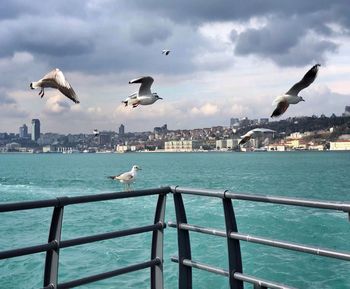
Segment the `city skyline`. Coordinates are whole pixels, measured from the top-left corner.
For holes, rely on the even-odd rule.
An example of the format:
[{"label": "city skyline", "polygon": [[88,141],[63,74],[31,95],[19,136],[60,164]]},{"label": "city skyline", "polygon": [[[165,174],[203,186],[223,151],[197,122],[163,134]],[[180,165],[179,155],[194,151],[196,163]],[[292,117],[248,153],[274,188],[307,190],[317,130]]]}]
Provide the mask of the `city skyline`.
[{"label": "city skyline", "polygon": [[[189,129],[222,125],[226,126],[230,117],[268,118],[273,109],[272,102],[276,96],[287,91],[314,63],[322,63],[319,74],[312,86],[300,93],[306,101],[290,108],[281,119],[301,116],[341,114],[350,101],[350,88],[347,81],[350,70],[350,8],[346,1],[319,2],[315,1],[294,1],[292,5],[273,0],[262,6],[223,0],[195,2],[191,5],[185,1],[170,3],[162,1],[151,1],[146,5],[137,1],[81,1],[72,2],[65,1],[46,1],[38,11],[24,1],[7,1],[0,16],[2,45],[0,52],[0,131],[17,131],[24,121],[37,118],[43,122],[42,131],[64,133],[89,132],[96,128],[100,130],[114,129],[122,123],[131,131],[146,131],[165,123],[173,129]],[[79,105],[72,103],[58,92],[48,89],[43,99],[29,88],[29,83],[38,79],[55,67],[61,68],[81,100]],[[138,89],[138,85],[129,85],[128,80],[144,75],[150,75],[155,79],[152,89],[165,99],[149,107],[125,108],[121,101]],[[163,49],[171,49],[171,53],[167,56],[161,54]]]}]

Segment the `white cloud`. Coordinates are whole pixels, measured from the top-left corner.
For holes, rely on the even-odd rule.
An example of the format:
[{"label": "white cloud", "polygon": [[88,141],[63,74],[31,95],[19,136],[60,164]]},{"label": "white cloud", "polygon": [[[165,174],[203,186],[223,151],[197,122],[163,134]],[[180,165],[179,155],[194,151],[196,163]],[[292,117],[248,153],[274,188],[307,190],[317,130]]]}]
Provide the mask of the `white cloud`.
[{"label": "white cloud", "polygon": [[191,113],[196,115],[211,116],[216,114],[219,110],[218,106],[215,104],[210,103],[206,103],[199,107],[194,107],[191,109]]}]

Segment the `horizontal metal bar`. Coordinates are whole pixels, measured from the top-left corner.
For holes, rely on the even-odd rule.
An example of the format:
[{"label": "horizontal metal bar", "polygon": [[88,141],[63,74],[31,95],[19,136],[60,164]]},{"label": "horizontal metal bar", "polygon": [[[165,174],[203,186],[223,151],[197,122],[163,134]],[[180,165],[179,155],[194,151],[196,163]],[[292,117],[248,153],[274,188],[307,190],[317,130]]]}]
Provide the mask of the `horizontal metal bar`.
[{"label": "horizontal metal bar", "polygon": [[[341,252],[324,248],[313,247],[300,244],[269,239],[245,234],[238,233],[230,233],[230,238],[255,243],[286,249],[305,253],[327,257],[343,260],[350,261],[350,252]],[[223,237],[226,237],[226,231],[221,230],[193,225],[181,223],[178,228],[185,230]],[[168,222],[168,227],[177,227],[176,223],[172,222]]]},{"label": "horizontal metal bar", "polygon": [[324,248],[320,248],[293,243],[276,240],[273,240],[265,238],[243,234],[237,233],[230,233],[230,238],[235,239],[241,240],[249,242],[261,244],[290,250],[295,251],[316,255],[322,256],[349,261],[350,261],[350,253],[346,252],[341,252]]},{"label": "horizontal metal bar", "polygon": [[272,289],[297,289],[294,287],[292,287],[277,283],[268,281],[263,279],[257,278],[253,276],[248,275],[236,272],[235,274],[234,272],[234,278],[242,281],[256,285],[258,285],[262,287],[266,287]]},{"label": "horizontal metal bar", "polygon": [[[222,237],[226,237],[226,232],[222,230],[218,230],[216,229],[199,226],[186,224],[184,223],[180,223],[179,226],[180,229],[192,231],[206,234],[219,236]],[[177,228],[177,224],[174,222],[169,221],[167,224],[168,226],[173,228]]]},{"label": "horizontal metal bar", "polygon": [[113,277],[127,273],[136,271],[155,266],[161,264],[161,260],[159,258],[155,258],[155,259],[141,263],[136,264],[125,267],[111,271],[98,274],[67,282],[59,284],[58,284],[57,288],[60,289],[71,288],[90,283],[109,278]]},{"label": "horizontal metal bar", "polygon": [[242,200],[253,201],[257,202],[272,203],[297,206],[317,208],[321,209],[325,209],[336,210],[346,212],[350,212],[350,204],[347,203],[328,201],[313,200],[309,199],[290,198],[278,196],[253,195],[247,194],[239,194],[231,192],[226,192],[225,197],[233,199]]},{"label": "horizontal metal bar", "polygon": [[147,190],[128,191],[109,193],[90,195],[70,197],[59,197],[54,199],[50,199],[42,200],[21,202],[7,203],[0,203],[0,212],[7,212],[12,211],[32,209],[49,207],[58,206],[64,206],[73,204],[77,204],[91,202],[103,201],[117,199],[136,197],[152,195],[165,194],[170,192],[170,187],[160,187],[162,188],[146,189]]},{"label": "horizontal metal bar", "polygon": [[187,194],[196,195],[213,197],[224,198],[224,197],[226,190],[217,190],[201,189],[185,188],[187,187],[181,188],[177,186],[173,186],[171,187],[170,188],[172,193],[176,193]]},{"label": "horizontal metal bar", "polygon": [[165,227],[165,224],[159,223],[156,224],[140,227],[118,231],[77,238],[68,240],[62,240],[59,244],[54,241],[49,243],[43,244],[27,247],[19,248],[0,252],[0,259],[6,259],[26,255],[43,252],[53,249],[64,248],[72,246],[85,244],[93,242],[99,241],[131,235],[153,231],[160,229]]},{"label": "horizontal metal bar", "polygon": [[37,245],[26,247],[9,250],[4,251],[0,252],[0,260],[3,259],[7,259],[11,258],[16,257],[33,254],[43,252],[45,252],[52,249],[57,249],[58,247],[58,243],[54,241],[49,243]]},{"label": "horizontal metal bar", "polygon": [[72,246],[80,245],[94,242],[99,241],[115,238],[127,236],[137,234],[154,231],[166,227],[162,223],[159,223],[155,224],[146,226],[123,230],[94,235],[90,236],[82,237],[77,238],[68,240],[64,240],[60,242],[60,248],[64,248]]},{"label": "horizontal metal bar", "polygon": [[[215,267],[202,263],[186,259],[183,259],[181,263],[189,267],[191,267],[214,273],[220,275],[228,277],[229,275],[229,274],[228,270],[223,269]],[[179,260],[177,256],[173,256],[172,258],[171,256],[171,261],[178,263],[179,263]]]},{"label": "horizontal metal bar", "polygon": [[271,203],[299,206],[316,208],[325,209],[336,210],[346,212],[350,212],[350,203],[327,201],[315,200],[309,199],[291,198],[278,196],[260,195],[246,194],[236,193],[228,191],[222,191],[203,189],[197,189],[175,186],[177,187],[170,187],[172,193],[178,193],[195,195],[215,197],[226,198],[258,202]]},{"label": "horizontal metal bar", "polygon": [[[255,284],[273,289],[296,289],[296,288],[280,284],[262,279],[248,275],[236,272],[233,274],[233,278],[246,282],[253,284]],[[191,260],[185,259],[183,259],[181,263],[187,266],[194,268],[199,269],[210,272],[220,275],[228,277],[230,276],[229,271],[224,269],[215,267],[199,262]],[[171,261],[178,263],[180,261],[179,260],[177,256],[173,256],[172,258],[171,256]]]}]

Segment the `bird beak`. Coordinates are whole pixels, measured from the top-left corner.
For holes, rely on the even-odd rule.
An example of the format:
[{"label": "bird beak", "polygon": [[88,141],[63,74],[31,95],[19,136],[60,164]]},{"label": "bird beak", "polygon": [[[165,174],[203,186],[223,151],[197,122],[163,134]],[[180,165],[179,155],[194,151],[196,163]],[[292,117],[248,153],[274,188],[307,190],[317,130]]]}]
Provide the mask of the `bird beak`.
[{"label": "bird beak", "polygon": [[159,97],[157,98],[163,100],[163,98]]},{"label": "bird beak", "polygon": [[34,89],[32,83],[30,83],[30,88],[33,89]]}]

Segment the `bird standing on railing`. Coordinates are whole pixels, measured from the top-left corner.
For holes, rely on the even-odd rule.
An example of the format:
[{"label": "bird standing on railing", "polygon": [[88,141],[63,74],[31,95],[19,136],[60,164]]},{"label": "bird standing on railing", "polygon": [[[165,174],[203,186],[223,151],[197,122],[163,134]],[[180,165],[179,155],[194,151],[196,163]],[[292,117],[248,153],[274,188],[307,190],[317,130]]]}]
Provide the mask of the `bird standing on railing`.
[{"label": "bird standing on railing", "polygon": [[127,191],[131,190],[131,184],[134,182],[137,175],[137,171],[141,170],[141,169],[138,165],[134,165],[131,170],[132,171],[127,172],[114,176],[109,176],[108,178],[115,180],[118,180],[125,185],[125,190]]}]

